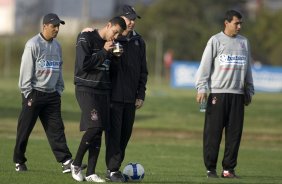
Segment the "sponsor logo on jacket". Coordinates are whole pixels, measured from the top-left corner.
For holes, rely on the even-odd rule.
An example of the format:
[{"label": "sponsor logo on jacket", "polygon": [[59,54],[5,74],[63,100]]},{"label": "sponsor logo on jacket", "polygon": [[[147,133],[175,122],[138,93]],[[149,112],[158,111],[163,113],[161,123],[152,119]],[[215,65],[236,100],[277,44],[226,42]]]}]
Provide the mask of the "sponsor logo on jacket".
[{"label": "sponsor logo on jacket", "polygon": [[61,69],[62,63],[61,61],[50,60],[46,60],[42,59],[39,61],[38,62],[37,66],[42,69],[44,68],[45,69],[50,69],[57,70]]},{"label": "sponsor logo on jacket", "polygon": [[247,57],[243,55],[233,55],[221,54],[219,57],[220,65],[245,65],[247,62]]}]

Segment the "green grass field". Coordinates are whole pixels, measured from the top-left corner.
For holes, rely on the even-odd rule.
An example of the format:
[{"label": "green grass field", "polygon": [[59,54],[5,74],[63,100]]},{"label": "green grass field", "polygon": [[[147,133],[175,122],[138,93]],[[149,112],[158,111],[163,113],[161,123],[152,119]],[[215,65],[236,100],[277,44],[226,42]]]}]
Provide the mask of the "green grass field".
[{"label": "green grass field", "polygon": [[[241,176],[241,179],[206,179],[202,156],[202,134],[204,114],[200,113],[195,102],[195,90],[173,89],[163,85],[153,85],[149,82],[145,105],[142,109],[138,110],[133,134],[127,150],[126,159],[123,166],[129,162],[139,162],[145,167],[145,176],[143,183],[153,183],[157,184],[166,183],[170,184],[179,183],[191,184],[206,183],[236,183],[255,184],[282,183],[282,175],[281,171],[282,163],[282,94],[264,93],[257,93],[254,98],[253,104],[246,108],[245,123],[243,136],[239,154],[238,165],[236,169],[237,174]],[[69,174],[61,174],[61,164],[56,162],[49,146],[41,124],[38,122],[31,135],[26,153],[28,160],[27,164],[29,171],[24,173],[15,173],[12,159],[15,140],[17,121],[21,103],[20,95],[17,85],[17,78],[10,79],[0,79],[0,146],[0,184],[29,184],[76,183]],[[80,114],[74,95],[74,87],[71,80],[66,79],[66,89],[62,98],[62,109],[68,143],[71,151],[75,155],[82,134],[78,130]],[[104,177],[105,169],[104,154],[105,148],[103,144],[96,172]],[[222,145],[218,163],[218,172],[221,172]]]}]

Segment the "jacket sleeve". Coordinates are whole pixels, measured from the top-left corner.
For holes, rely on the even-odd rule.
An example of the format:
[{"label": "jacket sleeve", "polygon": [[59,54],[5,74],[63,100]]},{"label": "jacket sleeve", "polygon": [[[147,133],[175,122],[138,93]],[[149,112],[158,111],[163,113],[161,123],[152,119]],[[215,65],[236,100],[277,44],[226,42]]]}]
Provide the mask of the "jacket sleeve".
[{"label": "jacket sleeve", "polygon": [[94,49],[94,51],[91,47],[91,43],[90,38],[87,34],[90,34],[88,33],[80,33],[77,40],[76,49],[76,58],[78,62],[77,63],[77,67],[84,71],[88,72],[98,67],[103,64],[108,55],[108,53],[104,48],[100,49]]},{"label": "jacket sleeve", "polygon": [[209,89],[209,84],[208,84],[210,79],[212,64],[214,59],[216,55],[216,40],[213,38],[211,38],[208,42],[204,51],[202,57],[200,64],[200,65],[196,74],[195,86],[198,91],[198,93],[207,93]]},{"label": "jacket sleeve", "polygon": [[147,79],[148,73],[146,57],[146,45],[144,41],[144,40],[141,39],[141,65],[140,76],[138,88],[137,95],[137,99],[140,99],[145,100],[145,95]]},{"label": "jacket sleeve", "polygon": [[22,56],[20,69],[19,80],[18,86],[19,86],[21,93],[23,93],[23,94],[26,99],[31,92],[33,88],[32,87],[32,79],[34,75],[35,66],[35,62],[36,58],[35,57],[36,49],[36,45],[31,43],[27,42]]},{"label": "jacket sleeve", "polygon": [[57,82],[56,87],[57,92],[61,95],[64,89],[64,82],[62,72],[63,63],[62,56],[62,51],[61,47],[59,47],[60,49],[60,59],[61,63],[59,77]]}]

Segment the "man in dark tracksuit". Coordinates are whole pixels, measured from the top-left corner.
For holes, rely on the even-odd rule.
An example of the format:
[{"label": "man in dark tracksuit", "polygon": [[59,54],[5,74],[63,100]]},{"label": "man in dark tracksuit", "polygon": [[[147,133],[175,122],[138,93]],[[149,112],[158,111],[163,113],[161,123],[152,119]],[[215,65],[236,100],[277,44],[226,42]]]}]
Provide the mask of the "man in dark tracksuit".
[{"label": "man in dark tracksuit", "polygon": [[[82,138],[75,158],[71,166],[72,176],[75,180],[80,181],[85,180],[91,182],[106,182],[95,173],[95,170],[100,150],[102,133],[103,130],[107,130],[109,126],[110,100],[111,81],[110,80],[109,70],[110,64],[114,56],[110,53],[113,48],[113,40],[126,29],[125,21],[120,17],[115,17],[107,23],[107,25],[100,29],[96,29],[92,32],[85,32],[78,35],[76,46],[76,52],[75,73],[74,80],[76,97],[81,110],[82,111],[80,125],[80,130],[85,132]],[[86,151],[89,152],[87,173],[85,178],[83,175],[80,167]]]},{"label": "man in dark tracksuit", "polygon": [[106,163],[108,168],[106,179],[107,179],[113,182],[123,182],[124,180],[119,170],[125,156],[126,147],[131,136],[135,115],[136,108],[140,108],[142,105],[145,98],[145,94],[147,78],[148,73],[146,63],[146,49],[145,43],[141,36],[133,30],[136,17],[140,18],[132,7],[125,5],[123,8],[123,13],[122,17],[125,21],[127,25],[127,30],[123,32],[123,36],[119,37],[116,41],[120,42],[123,47],[124,52],[117,62],[112,62],[110,68],[110,73],[112,81],[111,110],[111,127],[107,139]]}]

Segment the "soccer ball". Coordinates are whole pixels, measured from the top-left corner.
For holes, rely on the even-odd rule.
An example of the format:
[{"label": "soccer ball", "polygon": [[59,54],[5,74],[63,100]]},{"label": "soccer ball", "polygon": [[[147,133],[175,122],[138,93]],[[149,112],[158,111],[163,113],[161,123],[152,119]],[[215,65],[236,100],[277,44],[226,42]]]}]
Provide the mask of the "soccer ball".
[{"label": "soccer ball", "polygon": [[127,164],[123,170],[123,174],[126,181],[135,182],[140,182],[144,177],[145,171],[144,173],[144,168],[141,164],[137,163],[130,163],[128,164]]}]

